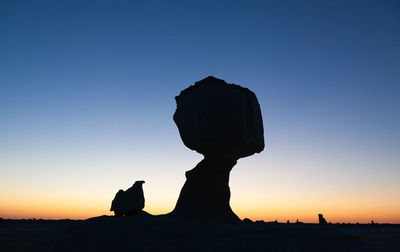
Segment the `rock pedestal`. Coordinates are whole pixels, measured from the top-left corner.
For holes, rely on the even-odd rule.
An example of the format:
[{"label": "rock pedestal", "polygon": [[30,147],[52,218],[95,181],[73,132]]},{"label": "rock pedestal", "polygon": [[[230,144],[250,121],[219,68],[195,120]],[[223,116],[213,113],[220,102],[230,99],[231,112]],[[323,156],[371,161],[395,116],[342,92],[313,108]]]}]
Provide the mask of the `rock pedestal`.
[{"label": "rock pedestal", "polygon": [[186,172],[186,181],[182,189],[177,203],[173,213],[174,215],[190,219],[219,221],[226,222],[238,222],[240,220],[232,210],[229,203],[230,197],[229,178],[229,174],[231,170],[236,163],[236,160],[213,160],[206,157],[194,168]]},{"label": "rock pedestal", "polygon": [[210,76],[184,90],[176,97],[177,107],[174,116],[174,120],[178,127],[182,140],[187,147],[204,155],[204,159],[194,168],[186,173],[186,181],[182,189],[176,206],[171,215],[190,219],[232,222],[240,221],[229,205],[230,196],[229,181],[229,173],[239,158],[245,157],[260,152],[264,149],[263,124],[259,103],[254,93],[248,89],[234,84],[228,84],[224,81]]}]

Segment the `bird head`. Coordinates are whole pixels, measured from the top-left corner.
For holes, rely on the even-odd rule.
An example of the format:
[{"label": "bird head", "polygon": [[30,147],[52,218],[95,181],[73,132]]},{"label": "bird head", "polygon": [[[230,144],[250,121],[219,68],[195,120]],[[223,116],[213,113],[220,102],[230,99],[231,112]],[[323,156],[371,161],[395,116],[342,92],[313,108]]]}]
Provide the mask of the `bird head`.
[{"label": "bird head", "polygon": [[133,184],[137,186],[142,186],[143,182],[144,183],[146,182],[142,180],[138,181],[137,181]]}]

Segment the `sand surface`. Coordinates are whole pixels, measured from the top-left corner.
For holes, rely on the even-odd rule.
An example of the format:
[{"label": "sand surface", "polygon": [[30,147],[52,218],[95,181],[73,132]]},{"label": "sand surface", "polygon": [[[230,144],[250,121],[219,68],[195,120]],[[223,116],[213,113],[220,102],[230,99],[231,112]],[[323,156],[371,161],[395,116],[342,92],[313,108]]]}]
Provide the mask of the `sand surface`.
[{"label": "sand surface", "polygon": [[203,222],[175,219],[163,216],[152,216],[145,213],[139,216],[116,217],[112,216],[102,216],[80,221],[64,220],[49,221],[43,220],[0,220],[0,251],[353,251],[400,251],[400,225],[378,224],[379,225],[335,224],[323,226],[316,224],[295,224],[258,222],[237,224],[230,224],[210,222]]}]

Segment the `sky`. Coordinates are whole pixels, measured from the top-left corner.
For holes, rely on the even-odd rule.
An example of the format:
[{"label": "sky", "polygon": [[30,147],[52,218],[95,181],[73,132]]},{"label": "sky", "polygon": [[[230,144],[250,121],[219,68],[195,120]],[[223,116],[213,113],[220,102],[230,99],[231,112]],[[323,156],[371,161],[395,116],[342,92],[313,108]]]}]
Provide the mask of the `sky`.
[{"label": "sky", "polygon": [[249,88],[257,95],[262,111],[266,147],[263,152],[239,160],[230,175],[231,206],[241,219],[318,222],[317,213],[323,213],[328,222],[374,222],[400,223],[400,1],[106,1],[0,1],[0,218],[79,219],[108,214],[111,202],[118,189],[127,189],[137,180],[144,180],[145,210],[153,214],[168,213],[173,209],[185,179],[184,173],[201,161],[202,156],[184,146],[172,118],[176,107],[175,98],[181,90],[210,75]]}]

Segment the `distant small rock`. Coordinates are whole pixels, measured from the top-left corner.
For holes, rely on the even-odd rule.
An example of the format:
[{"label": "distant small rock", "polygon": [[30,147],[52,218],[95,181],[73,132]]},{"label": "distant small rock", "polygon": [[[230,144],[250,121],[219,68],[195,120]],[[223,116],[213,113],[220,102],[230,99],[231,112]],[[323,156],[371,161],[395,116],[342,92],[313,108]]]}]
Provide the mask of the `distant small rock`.
[{"label": "distant small rock", "polygon": [[319,220],[319,224],[322,225],[326,225],[327,223],[327,222],[323,216],[323,214],[318,214]]},{"label": "distant small rock", "polygon": [[120,189],[115,196],[112,202],[111,206],[110,211],[114,211],[115,216],[120,216],[133,214],[137,214],[141,212],[145,205],[144,193],[143,192],[142,184],[146,182],[142,181],[136,181],[133,186],[125,191]]}]

